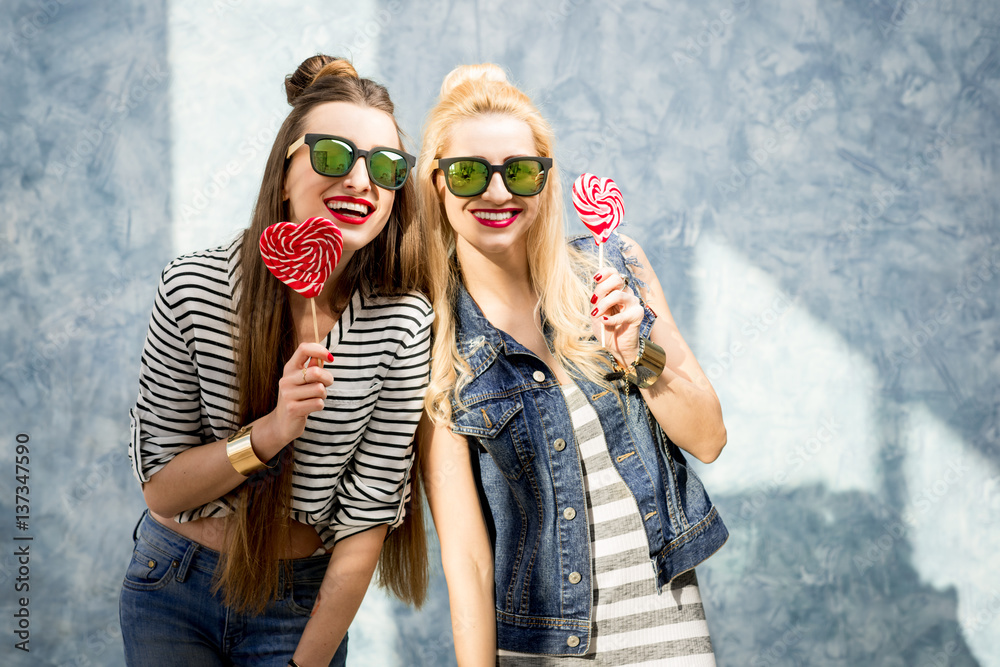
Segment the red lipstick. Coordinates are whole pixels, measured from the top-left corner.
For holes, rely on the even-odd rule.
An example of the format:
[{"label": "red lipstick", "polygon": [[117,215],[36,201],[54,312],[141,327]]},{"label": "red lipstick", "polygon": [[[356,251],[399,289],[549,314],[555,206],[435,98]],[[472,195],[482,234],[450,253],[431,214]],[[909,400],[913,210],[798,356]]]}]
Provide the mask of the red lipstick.
[{"label": "red lipstick", "polygon": [[471,209],[470,212],[480,224],[488,227],[497,228],[503,228],[512,224],[523,210],[519,208],[506,208],[504,209]]},{"label": "red lipstick", "polygon": [[366,200],[347,196],[338,196],[325,199],[323,199],[330,214],[337,222],[355,225],[362,225],[368,220],[375,209],[374,205]]}]

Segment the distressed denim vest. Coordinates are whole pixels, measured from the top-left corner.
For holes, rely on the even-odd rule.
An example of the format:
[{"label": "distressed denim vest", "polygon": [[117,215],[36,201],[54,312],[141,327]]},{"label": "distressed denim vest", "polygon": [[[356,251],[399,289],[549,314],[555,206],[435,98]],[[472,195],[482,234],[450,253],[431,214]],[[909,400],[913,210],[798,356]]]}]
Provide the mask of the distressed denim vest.
[{"label": "distressed denim vest", "polygon": [[[492,326],[462,285],[454,303],[458,349],[471,367],[471,380],[461,389],[460,403],[453,400],[453,432],[467,437],[493,547],[498,647],[505,650],[546,654],[577,655],[586,653],[590,640],[593,603],[591,549],[582,466],[575,442],[573,426],[560,385],[543,362],[508,335]],[[684,456],[657,425],[637,388],[628,384],[618,395],[569,371],[599,417],[612,461],[632,494],[644,526],[658,589],[705,560],[724,544],[729,534],[696,474],[687,467]],[[624,275],[628,270],[617,235],[606,245],[606,261]],[[655,316],[648,307],[640,329],[643,336],[649,335]],[[591,239],[573,240],[580,248]]]}]

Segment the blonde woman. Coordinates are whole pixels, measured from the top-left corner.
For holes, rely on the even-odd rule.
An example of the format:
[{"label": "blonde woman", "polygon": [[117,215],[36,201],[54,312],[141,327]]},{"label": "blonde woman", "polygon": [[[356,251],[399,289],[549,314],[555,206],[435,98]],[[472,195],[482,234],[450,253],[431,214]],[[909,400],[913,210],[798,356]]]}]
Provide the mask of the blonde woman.
[{"label": "blonde woman", "polygon": [[[314,55],[284,81],[291,110],[274,140],[250,226],[232,244],[175,259],[163,272],[142,357],[137,401],[133,409],[130,457],[148,507],[136,529],[134,551],[123,582],[120,611],[127,664],[145,667],[234,665],[315,667],[346,664],[347,632],[382,554],[382,580],[402,598],[419,604],[426,587],[423,527],[405,519],[413,454],[411,446],[428,380],[432,312],[428,301],[417,226],[413,222],[413,156],[405,153],[386,88],[362,77],[343,59]],[[314,323],[306,299],[274,278],[262,262],[257,241],[264,229],[280,220],[300,223],[315,215],[334,219],[343,232],[343,255],[316,301],[321,342],[314,341]]]},{"label": "blonde woman", "polygon": [[[608,265],[596,267],[596,249],[590,236],[565,243],[561,188],[551,130],[528,98],[494,65],[461,66],[448,75],[427,121],[417,173],[432,276],[447,276],[435,285],[436,324],[431,384],[426,401],[429,418],[421,426],[422,465],[449,590],[458,665],[632,664],[673,657],[672,665],[714,665],[711,643],[693,569],[722,546],[728,533],[696,475],[687,468],[682,450],[707,463],[716,459],[727,439],[717,396],[674,323],[657,278],[638,244],[616,236],[607,248]],[[601,327],[606,331],[606,348],[599,343]]]}]

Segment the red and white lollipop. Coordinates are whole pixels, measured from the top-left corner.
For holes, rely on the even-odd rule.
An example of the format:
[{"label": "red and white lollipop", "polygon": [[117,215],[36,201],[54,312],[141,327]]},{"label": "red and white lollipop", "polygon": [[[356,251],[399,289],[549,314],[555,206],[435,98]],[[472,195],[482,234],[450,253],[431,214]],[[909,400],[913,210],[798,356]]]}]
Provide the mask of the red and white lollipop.
[{"label": "red and white lollipop", "polygon": [[262,260],[273,275],[289,287],[308,299],[312,309],[314,334],[318,343],[319,335],[314,298],[320,294],[327,280],[339,263],[343,247],[343,238],[340,229],[331,221],[322,217],[312,217],[300,224],[289,222],[279,222],[267,227],[260,236],[259,244]]},{"label": "red and white lollipop", "polygon": [[[624,215],[623,194],[611,178],[601,178],[589,173],[584,173],[576,179],[572,187],[573,204],[582,222],[592,233],[599,248],[599,265],[603,266],[604,244],[622,221]],[[602,327],[602,345],[605,345],[605,332]]]},{"label": "red and white lollipop", "polygon": [[623,194],[611,178],[600,178],[592,174],[584,173],[574,181],[572,189],[574,207],[585,226],[593,233],[596,242],[599,246],[606,242],[621,222],[624,215]]}]

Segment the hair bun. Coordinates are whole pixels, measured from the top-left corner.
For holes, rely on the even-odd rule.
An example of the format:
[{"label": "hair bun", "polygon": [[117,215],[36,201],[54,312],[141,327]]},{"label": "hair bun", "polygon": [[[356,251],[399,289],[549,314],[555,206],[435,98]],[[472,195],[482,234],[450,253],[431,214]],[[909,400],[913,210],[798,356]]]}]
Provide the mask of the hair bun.
[{"label": "hair bun", "polygon": [[359,78],[356,70],[347,59],[320,54],[306,59],[302,62],[294,73],[286,76],[285,81],[286,96],[289,104],[293,104],[296,99],[308,88],[320,78],[328,76]]},{"label": "hair bun", "polygon": [[467,82],[476,81],[503,83],[509,83],[506,73],[498,66],[492,63],[484,63],[472,65],[461,65],[452,70],[443,80],[440,92],[442,98],[448,96],[454,89]]}]

